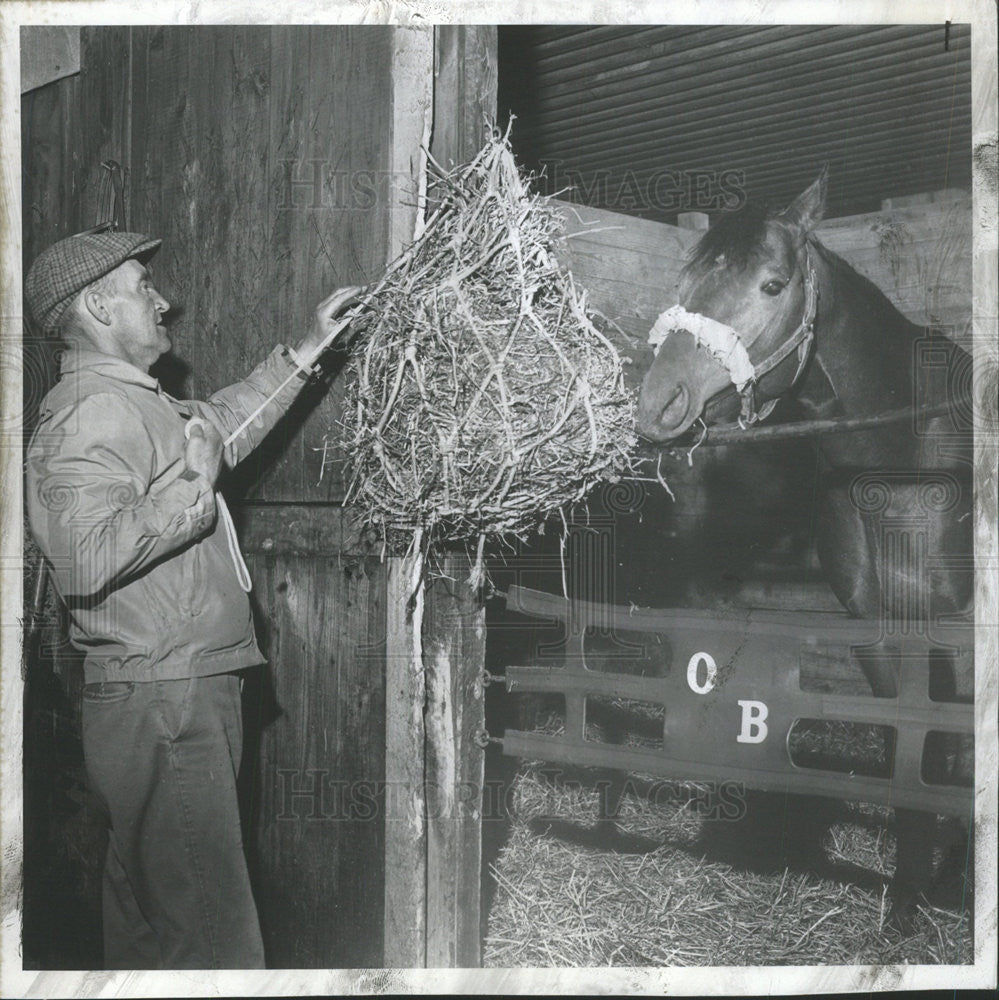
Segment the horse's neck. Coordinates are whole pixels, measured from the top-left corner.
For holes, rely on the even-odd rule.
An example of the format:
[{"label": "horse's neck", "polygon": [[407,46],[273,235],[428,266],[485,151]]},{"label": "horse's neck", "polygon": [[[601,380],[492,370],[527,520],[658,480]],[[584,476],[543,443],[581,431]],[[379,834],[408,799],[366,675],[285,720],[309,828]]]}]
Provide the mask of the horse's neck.
[{"label": "horse's neck", "polygon": [[[815,324],[816,344],[813,358],[797,397],[809,417],[862,417],[911,406],[917,389],[914,365],[914,344],[925,332],[901,314],[877,287],[851,269],[847,263],[814,240],[811,244],[819,289],[819,300]],[[920,464],[922,442],[903,424],[868,432],[829,436],[820,442],[820,450],[832,467],[853,466],[881,467]],[[940,338],[949,358],[961,351],[948,340]],[[920,394],[920,403],[933,402]]]},{"label": "horse's neck", "polygon": [[811,246],[816,265],[819,298],[815,323],[817,368],[828,382],[846,416],[865,416],[885,410],[909,405],[913,398],[912,365],[912,345],[923,331],[902,315],[876,286],[851,269],[847,263],[814,240]]}]

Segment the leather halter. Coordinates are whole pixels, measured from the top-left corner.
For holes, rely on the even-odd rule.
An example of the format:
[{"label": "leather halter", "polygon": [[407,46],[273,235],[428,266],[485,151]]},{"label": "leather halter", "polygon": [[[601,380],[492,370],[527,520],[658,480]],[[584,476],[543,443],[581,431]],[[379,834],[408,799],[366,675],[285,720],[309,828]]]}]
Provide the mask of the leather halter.
[{"label": "leather halter", "polygon": [[789,388],[797,383],[806,365],[814,339],[814,327],[818,298],[817,281],[807,242],[805,248],[805,300],[803,317],[796,331],[761,362],[754,364],[755,376],[739,390],[742,402],[739,424],[743,429],[769,416],[777,402],[777,397],[766,402],[758,411],[755,406],[755,387],[759,378],[773,370],[797,348],[798,354],[798,366]]}]

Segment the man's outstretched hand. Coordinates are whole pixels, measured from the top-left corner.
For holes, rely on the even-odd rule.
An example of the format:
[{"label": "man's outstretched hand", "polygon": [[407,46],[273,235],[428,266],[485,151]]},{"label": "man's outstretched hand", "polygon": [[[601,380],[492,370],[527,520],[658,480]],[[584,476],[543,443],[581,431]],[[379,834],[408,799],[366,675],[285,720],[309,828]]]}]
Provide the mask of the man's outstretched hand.
[{"label": "man's outstretched hand", "polygon": [[295,349],[302,362],[318,360],[312,356],[333,329],[337,317],[344,309],[358,300],[367,289],[363,286],[351,286],[337,290],[324,300],[316,307],[314,320],[310,331]]}]

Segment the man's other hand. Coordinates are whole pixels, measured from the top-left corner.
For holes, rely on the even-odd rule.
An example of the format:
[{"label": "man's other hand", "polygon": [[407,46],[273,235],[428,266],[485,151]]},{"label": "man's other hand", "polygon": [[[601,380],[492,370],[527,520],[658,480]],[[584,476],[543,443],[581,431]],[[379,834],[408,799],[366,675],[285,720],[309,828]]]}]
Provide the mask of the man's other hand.
[{"label": "man's other hand", "polygon": [[295,349],[302,363],[318,360],[313,355],[333,329],[337,317],[345,308],[358,300],[366,290],[365,286],[350,286],[337,290],[325,299],[316,307],[314,319],[311,330]]},{"label": "man's other hand", "polygon": [[221,436],[214,426],[205,420],[195,417],[189,420],[185,428],[187,440],[184,453],[184,459],[187,468],[202,475],[214,486],[218,477],[222,461],[223,445]]}]

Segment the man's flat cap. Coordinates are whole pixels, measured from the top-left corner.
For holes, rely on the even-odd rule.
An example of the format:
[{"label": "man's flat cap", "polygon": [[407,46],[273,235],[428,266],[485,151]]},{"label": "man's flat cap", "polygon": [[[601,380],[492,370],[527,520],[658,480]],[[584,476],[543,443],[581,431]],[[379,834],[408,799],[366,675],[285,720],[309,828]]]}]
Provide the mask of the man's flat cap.
[{"label": "man's flat cap", "polygon": [[128,259],[151,257],[160,246],[162,240],[126,231],[74,235],[55,243],[40,254],[31,266],[25,281],[25,296],[32,316],[46,333],[56,333],[64,314],[76,295],[90,283],[113,270]]}]

